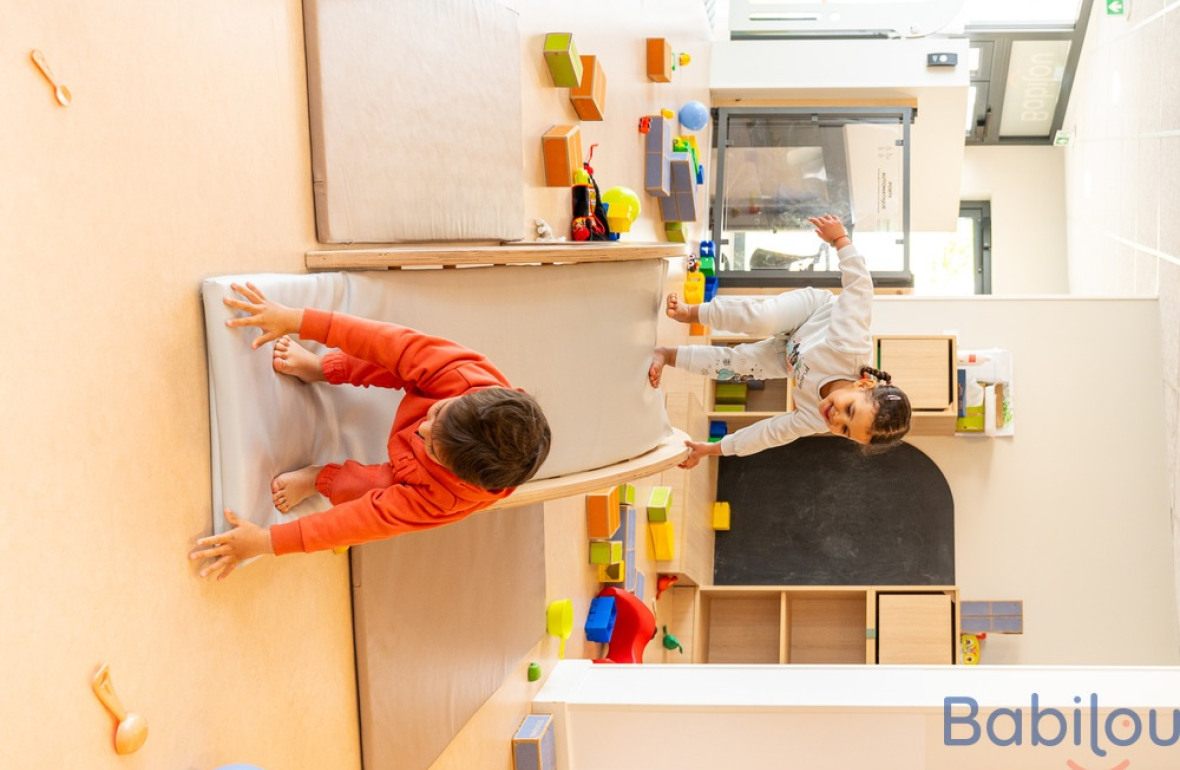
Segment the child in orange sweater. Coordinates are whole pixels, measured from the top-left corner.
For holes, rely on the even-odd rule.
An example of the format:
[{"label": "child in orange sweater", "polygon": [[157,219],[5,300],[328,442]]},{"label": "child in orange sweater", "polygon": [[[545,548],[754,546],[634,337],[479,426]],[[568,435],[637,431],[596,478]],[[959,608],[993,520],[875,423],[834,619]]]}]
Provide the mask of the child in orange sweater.
[{"label": "child in orange sweater", "polygon": [[[240,562],[258,555],[313,551],[362,543],[455,522],[502,499],[535,474],[549,453],[550,431],[542,409],[530,395],[513,388],[485,357],[451,341],[422,334],[406,327],[313,309],[294,309],[269,300],[253,284],[231,286],[243,299],[225,298],[226,305],[249,314],[227,321],[227,327],[259,326],[264,333],[252,342],[253,349],[274,340],[273,369],[311,384],[319,382],[404,389],[388,441],[389,463],[365,466],[354,461],[302,468],[278,475],[270,485],[276,509],[285,513],[318,490],[334,505],[329,510],[263,529],[226,509],[231,531],[199,539],[189,558],[207,560],[199,575],[226,578]],[[320,357],[289,339],[289,333],[339,349]]]}]

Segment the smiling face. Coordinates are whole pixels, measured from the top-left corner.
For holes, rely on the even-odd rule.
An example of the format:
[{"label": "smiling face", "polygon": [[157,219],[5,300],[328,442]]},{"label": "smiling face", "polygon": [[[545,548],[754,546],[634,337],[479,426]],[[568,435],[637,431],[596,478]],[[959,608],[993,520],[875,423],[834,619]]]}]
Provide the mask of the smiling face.
[{"label": "smiling face", "polygon": [[434,432],[440,417],[451,403],[459,397],[452,397],[437,401],[428,409],[426,417],[418,426],[417,433],[424,441],[426,453],[433,460],[442,465],[446,465],[436,450],[438,443]]},{"label": "smiling face", "polygon": [[846,387],[833,389],[819,404],[819,412],[831,433],[849,438],[861,444],[869,444],[872,437],[872,430],[877,411],[877,406],[869,395],[874,385],[870,381],[862,379]]}]

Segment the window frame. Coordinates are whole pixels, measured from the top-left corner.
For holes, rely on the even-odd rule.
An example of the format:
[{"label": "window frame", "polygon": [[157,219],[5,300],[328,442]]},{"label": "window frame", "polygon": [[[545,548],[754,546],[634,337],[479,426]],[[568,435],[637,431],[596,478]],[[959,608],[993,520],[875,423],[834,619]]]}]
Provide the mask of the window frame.
[{"label": "window frame", "polygon": [[[725,150],[729,145],[729,116],[782,115],[809,116],[814,123],[826,118],[846,120],[861,117],[866,122],[889,124],[896,120],[902,129],[902,230],[903,264],[901,271],[872,271],[871,275],[876,286],[888,288],[913,288],[913,276],[910,270],[911,128],[917,110],[911,106],[883,107],[783,106],[779,107],[720,107],[714,109],[713,148],[717,151],[713,179],[713,193],[709,211],[709,229],[718,254],[723,244],[728,243],[723,237],[724,230]],[[836,287],[841,285],[839,271],[825,271],[820,273],[783,270],[721,270],[719,262],[716,274],[721,288],[786,288],[807,286]]]}]

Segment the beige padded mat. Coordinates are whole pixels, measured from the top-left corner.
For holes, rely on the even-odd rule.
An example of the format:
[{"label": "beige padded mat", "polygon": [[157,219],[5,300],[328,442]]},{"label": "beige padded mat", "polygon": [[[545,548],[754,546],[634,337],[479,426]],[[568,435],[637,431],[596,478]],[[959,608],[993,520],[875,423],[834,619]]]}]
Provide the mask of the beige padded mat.
[{"label": "beige padded mat", "polygon": [[524,205],[520,47],[516,13],[493,0],[304,0],[313,181],[318,239],[326,243],[375,243],[412,240],[515,240],[523,237]]},{"label": "beige padded mat", "polygon": [[[545,591],[543,504],[476,514],[457,524],[352,549],[354,612],[363,760],[365,770],[422,770],[429,767],[478,708],[496,691],[506,676],[544,635]],[[507,752],[510,736],[504,735],[503,752]]]}]

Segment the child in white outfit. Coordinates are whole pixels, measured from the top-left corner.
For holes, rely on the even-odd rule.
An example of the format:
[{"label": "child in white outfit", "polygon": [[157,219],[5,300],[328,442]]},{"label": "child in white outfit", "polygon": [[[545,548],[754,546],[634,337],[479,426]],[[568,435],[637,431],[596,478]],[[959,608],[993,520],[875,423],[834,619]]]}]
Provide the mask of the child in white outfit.
[{"label": "child in white outfit", "polygon": [[794,378],[795,411],[758,422],[726,436],[718,443],[686,442],[692,451],[682,467],[694,467],[704,455],[747,455],[809,435],[830,431],[864,444],[895,444],[909,431],[910,403],[902,390],[890,384],[890,376],[867,365],[871,352],[870,323],[873,288],[869,270],[838,219],[829,215],[810,219],[820,237],[838,249],[843,291],[838,295],[811,287],[768,298],[720,296],[702,305],[682,305],[674,294],[668,297],[667,315],[683,323],[695,322],[732,332],[754,335],[773,335],[759,342],[733,346],[685,346],[656,349],[648,376],[653,388],[658,386],[664,364],[723,380]]}]

